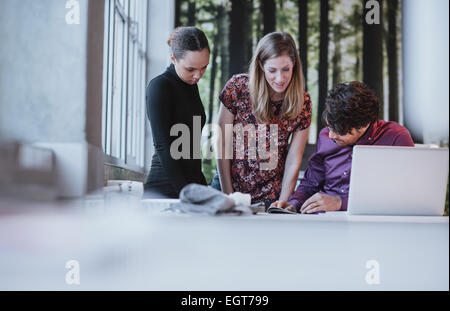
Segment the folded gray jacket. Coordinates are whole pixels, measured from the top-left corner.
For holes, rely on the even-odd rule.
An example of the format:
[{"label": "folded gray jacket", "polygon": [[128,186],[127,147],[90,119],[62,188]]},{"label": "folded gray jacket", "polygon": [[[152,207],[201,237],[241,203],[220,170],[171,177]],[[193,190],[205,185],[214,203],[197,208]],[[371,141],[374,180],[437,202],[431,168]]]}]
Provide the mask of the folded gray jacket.
[{"label": "folded gray jacket", "polygon": [[177,211],[183,213],[191,213],[215,215],[224,214],[236,214],[238,215],[255,213],[252,207],[240,204],[236,204],[234,200],[222,192],[207,186],[196,184],[189,184],[182,189],[180,193],[180,202],[170,204],[170,206],[167,210]]}]

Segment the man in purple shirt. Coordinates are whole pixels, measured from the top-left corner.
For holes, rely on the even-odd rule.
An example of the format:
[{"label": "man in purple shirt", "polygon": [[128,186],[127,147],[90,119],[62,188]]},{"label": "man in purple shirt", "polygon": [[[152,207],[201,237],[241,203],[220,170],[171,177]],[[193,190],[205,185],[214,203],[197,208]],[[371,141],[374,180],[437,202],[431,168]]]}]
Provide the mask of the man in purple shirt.
[{"label": "man in purple shirt", "polygon": [[309,160],[309,165],[297,190],[285,201],[275,201],[272,205],[284,208],[291,211],[310,214],[325,211],[347,210],[353,147],[359,145],[410,146],[415,146],[408,130],[397,123],[378,120],[380,105],[378,97],[362,83],[354,81],[349,83],[340,84],[330,91],[326,100],[326,106],[322,118],[327,127],[320,131],[316,151]]}]

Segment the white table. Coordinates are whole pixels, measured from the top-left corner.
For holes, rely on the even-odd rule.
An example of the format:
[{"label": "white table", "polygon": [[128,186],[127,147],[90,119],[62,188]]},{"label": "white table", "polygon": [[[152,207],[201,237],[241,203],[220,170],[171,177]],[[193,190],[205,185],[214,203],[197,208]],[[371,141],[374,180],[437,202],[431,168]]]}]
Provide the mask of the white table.
[{"label": "white table", "polygon": [[[156,200],[141,201],[130,197],[117,197],[104,200],[91,200],[46,204],[19,202],[0,203],[0,290],[396,290],[449,290],[449,217],[348,216],[344,213],[330,213],[315,215],[280,215],[264,214],[248,216],[204,216],[161,212],[172,201]],[[79,263],[80,285],[66,285],[65,276],[71,269],[64,266],[72,258]],[[373,281],[378,266],[379,284],[367,284],[366,277]]]}]

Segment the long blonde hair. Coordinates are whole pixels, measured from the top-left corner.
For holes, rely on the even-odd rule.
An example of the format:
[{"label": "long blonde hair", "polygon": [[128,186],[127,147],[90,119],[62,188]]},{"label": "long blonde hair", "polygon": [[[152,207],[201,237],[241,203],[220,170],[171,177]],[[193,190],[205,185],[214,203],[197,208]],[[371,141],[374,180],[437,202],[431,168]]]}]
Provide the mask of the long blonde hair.
[{"label": "long blonde hair", "polygon": [[249,73],[249,88],[253,112],[258,122],[268,124],[273,116],[269,92],[270,87],[266,81],[264,72],[259,64],[263,66],[266,60],[283,55],[288,55],[291,59],[294,65],[291,79],[285,93],[279,116],[280,118],[289,119],[296,118],[300,113],[303,107],[304,99],[304,79],[301,61],[294,41],[291,35],[285,32],[272,32],[263,37],[258,43],[256,50],[251,61]]}]

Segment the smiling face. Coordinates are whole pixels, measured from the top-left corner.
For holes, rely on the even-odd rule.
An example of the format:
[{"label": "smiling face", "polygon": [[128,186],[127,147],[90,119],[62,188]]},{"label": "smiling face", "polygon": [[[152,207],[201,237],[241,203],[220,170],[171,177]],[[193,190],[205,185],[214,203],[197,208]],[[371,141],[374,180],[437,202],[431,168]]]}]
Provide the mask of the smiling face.
[{"label": "smiling face", "polygon": [[205,72],[209,63],[210,51],[205,47],[202,51],[187,51],[182,58],[176,59],[172,54],[171,59],[173,64],[174,64],[176,72],[180,79],[186,83],[192,85],[196,84],[201,78]]},{"label": "smiling face", "polygon": [[288,55],[283,55],[266,60],[262,67],[265,75],[265,78],[270,87],[271,87],[272,91],[278,94],[283,94],[286,90],[290,82],[292,77],[293,69],[294,65],[291,59]]}]

